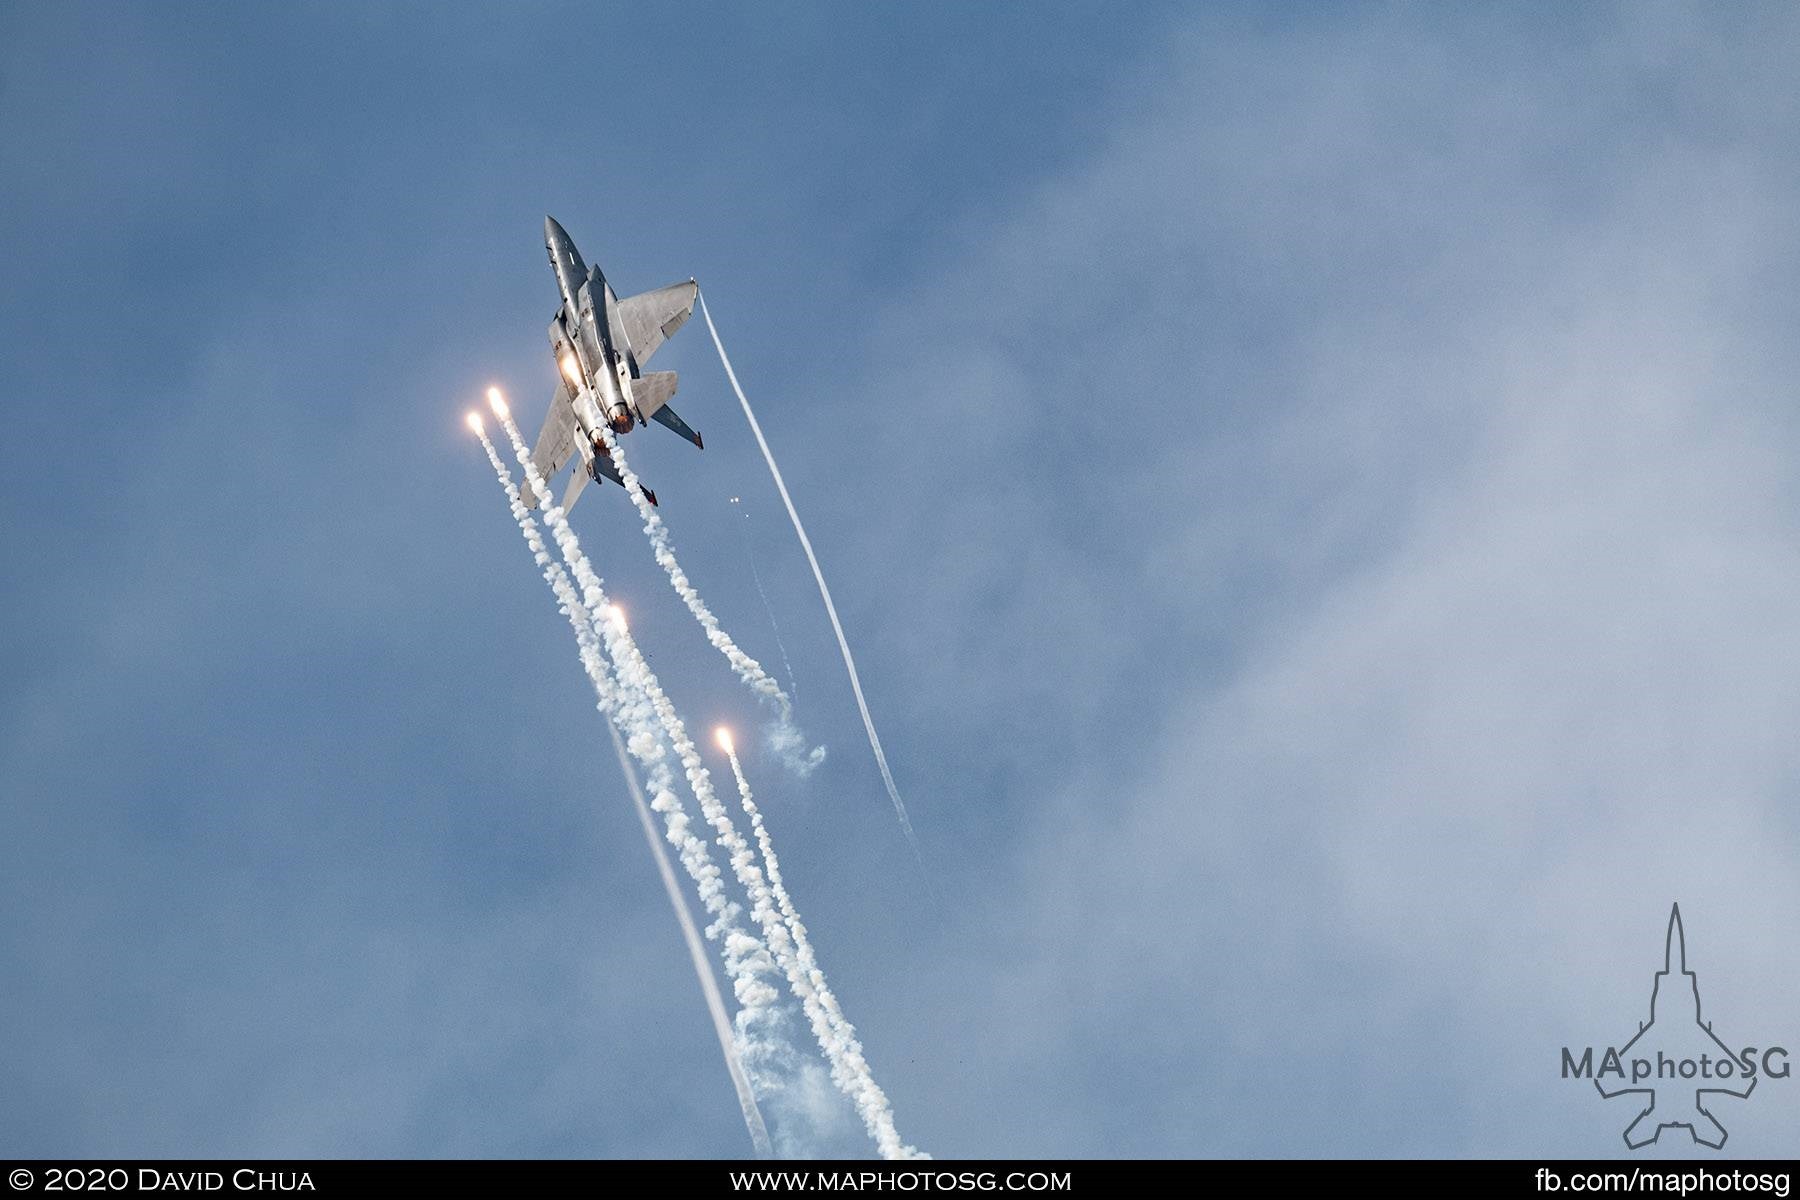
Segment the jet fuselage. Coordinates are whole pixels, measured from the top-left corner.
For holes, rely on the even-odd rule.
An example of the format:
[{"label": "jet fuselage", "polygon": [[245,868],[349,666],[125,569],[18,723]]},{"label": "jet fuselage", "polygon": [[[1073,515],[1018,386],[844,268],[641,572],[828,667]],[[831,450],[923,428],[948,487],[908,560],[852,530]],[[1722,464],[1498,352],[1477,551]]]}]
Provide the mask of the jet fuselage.
[{"label": "jet fuselage", "polygon": [[553,218],[545,217],[546,250],[564,303],[549,326],[549,338],[558,370],[568,383],[576,416],[590,445],[599,443],[599,428],[607,425],[617,434],[625,434],[636,424],[631,393],[633,376],[628,347],[619,345],[614,333],[618,300],[598,267],[587,267],[566,231]]}]

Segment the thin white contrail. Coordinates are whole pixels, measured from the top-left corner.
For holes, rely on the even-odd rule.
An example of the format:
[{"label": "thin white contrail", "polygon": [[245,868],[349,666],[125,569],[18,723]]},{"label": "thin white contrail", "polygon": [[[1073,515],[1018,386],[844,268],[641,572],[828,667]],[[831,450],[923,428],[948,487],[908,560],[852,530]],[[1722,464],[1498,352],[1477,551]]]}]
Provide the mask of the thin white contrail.
[{"label": "thin white contrail", "polygon": [[742,507],[740,497],[732,497],[730,503],[739,508],[741,518],[740,529],[753,579],[766,614],[788,679],[788,693],[797,704],[798,698],[797,682],[773,608],[758,568],[752,537],[749,531],[750,515],[747,508]]},{"label": "thin white contrail", "polygon": [[742,650],[723,628],[678,561],[667,527],[656,507],[650,503],[623,452],[620,441],[609,427],[602,426],[600,431],[628,495],[638,511],[655,558],[664,571],[674,589],[702,629],[709,642],[724,656],[734,672],[756,695],[775,706],[778,718],[769,740],[784,763],[799,774],[807,775],[824,760],[824,747],[805,748],[805,740],[794,725],[792,699],[755,659]]},{"label": "thin white contrail", "polygon": [[923,861],[907,812],[890,769],[867,704],[852,654],[815,552],[769,446],[723,346],[701,292],[699,298],[701,309],[719,357],[754,435],[810,565],[836,637],[873,754],[905,835],[916,857]]},{"label": "thin white contrail", "polygon": [[[886,1108],[887,1100],[875,1086],[854,1028],[845,1016],[816,959],[807,930],[786,888],[773,842],[754,797],[729,733],[721,729],[718,741],[728,757],[738,788],[741,804],[761,852],[769,888],[790,938],[797,965],[810,984],[831,1034],[850,1074],[872,1089],[871,1103]],[[912,1150],[914,1156],[925,1157]]]},{"label": "thin white contrail", "polygon": [[[899,1137],[887,1099],[870,1075],[865,1062],[847,1057],[806,974],[801,970],[788,931],[750,846],[746,843],[713,788],[710,775],[682,721],[629,632],[621,610],[606,601],[604,590],[559,506],[546,506],[545,517],[582,592],[582,597],[610,656],[620,691],[646,700],[682,765],[687,781],[743,889],[751,900],[751,914],[764,938],[756,946],[758,960],[766,962],[770,952],[785,976],[832,1068],[832,1079],[855,1106],[883,1158],[913,1158],[921,1155]],[[496,393],[489,397],[535,494],[549,494],[530,457],[518,427]],[[636,754],[639,740],[654,738],[654,731],[637,706],[620,705],[632,735],[627,744]],[[749,1007],[740,988],[739,1001]]]},{"label": "thin white contrail", "polygon": [[653,822],[634,766],[612,718],[618,699],[595,642],[589,614],[579,600],[564,568],[549,555],[535,521],[525,507],[509,472],[483,428],[472,422],[508,499],[514,517],[533,556],[553,590],[574,631],[584,668],[593,686],[645,836],[681,931],[706,1003],[755,1153],[762,1158],[774,1157],[769,1135],[739,1054],[736,1038],[699,932]]}]

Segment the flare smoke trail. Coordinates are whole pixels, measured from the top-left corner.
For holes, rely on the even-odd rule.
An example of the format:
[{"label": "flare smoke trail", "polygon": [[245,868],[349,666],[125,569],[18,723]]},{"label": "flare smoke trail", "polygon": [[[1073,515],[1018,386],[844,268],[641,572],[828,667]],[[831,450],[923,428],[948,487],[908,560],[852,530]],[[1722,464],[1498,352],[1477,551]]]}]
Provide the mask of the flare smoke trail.
[{"label": "flare smoke trail", "polygon": [[588,612],[577,596],[565,570],[549,555],[536,522],[526,510],[510,474],[477,418],[471,422],[506,494],[515,519],[536,562],[556,596],[575,633],[581,659],[593,686],[639,819],[688,949],[752,1143],[758,1158],[773,1158],[773,1147],[739,1055],[733,1029],[697,927],[656,830],[637,775],[613,720],[617,697],[595,641]]},{"label": "flare smoke trail", "polygon": [[816,555],[756,417],[738,380],[711,318],[703,293],[698,293],[700,307],[721,362],[760,448],[809,563],[833,628],[874,757],[908,843],[922,865],[923,859],[905,807],[883,751],[863,691],[852,654]]},{"label": "flare smoke trail", "polygon": [[[778,1058],[787,1045],[779,1035],[778,989],[763,977],[780,975],[764,945],[739,925],[740,907],[727,896],[721,874],[704,841],[693,832],[691,822],[679,800],[647,699],[622,676],[616,690],[602,669],[600,688],[612,695],[616,707],[610,715],[625,735],[628,749],[646,768],[652,793],[651,808],[664,816],[666,838],[680,849],[680,857],[713,921],[706,934],[722,941],[724,965],[740,1007],[736,1026],[745,1065],[756,1075],[765,1059]],[[622,623],[601,617],[610,610],[603,588],[559,506],[546,506],[545,517],[565,561],[581,590],[580,602],[589,614],[591,630],[604,644],[614,663],[619,664],[619,641],[630,642]],[[548,494],[497,391],[492,391],[489,400],[503,424],[529,484],[540,494]]]},{"label": "flare smoke trail", "polygon": [[[668,777],[657,726],[674,747],[704,815],[725,850],[739,883],[754,897],[763,884],[753,858],[712,789],[709,776],[671,703],[630,635],[620,610],[606,602],[603,586],[592,569],[560,507],[546,506],[545,515],[564,557],[581,586],[584,601],[612,661],[620,694],[629,700],[619,709],[629,748],[651,766],[653,787],[659,789],[651,808],[666,812],[670,837],[696,842]],[[710,877],[697,880],[710,910],[718,914],[708,934],[724,938],[726,963],[742,1007],[739,1026],[752,1075],[767,1086],[780,1086],[766,1064],[780,1059],[787,1044],[780,1036],[776,1009],[779,992],[761,977],[765,973],[785,976],[806,1008],[803,984],[786,965],[771,959],[771,947],[736,926],[737,906],[722,903],[723,884],[708,857],[704,865]],[[528,481],[537,495],[549,494],[504,403],[490,397]],[[890,1118],[865,1104],[859,1107],[882,1153],[894,1158],[905,1153]],[[752,914],[765,936],[787,937],[767,902],[754,906]],[[851,1087],[839,1085],[855,1101]]]},{"label": "flare smoke trail", "polygon": [[616,726],[608,720],[607,727],[646,839],[653,852],[660,877],[674,908],[692,964],[701,983],[708,1008],[757,1156],[764,1159],[774,1158],[774,1151],[748,1079],[737,1053],[733,1030],[705,948],[685,897],[681,892],[671,862],[657,835],[653,819],[625,745]]},{"label": "flare smoke trail", "polygon": [[639,481],[624,455],[618,438],[608,426],[599,429],[626,490],[638,511],[655,557],[675,590],[703,630],[709,642],[725,657],[732,669],[751,690],[777,708],[777,722],[770,734],[771,744],[783,761],[799,775],[807,775],[823,761],[826,752],[822,746],[805,751],[805,739],[794,726],[792,699],[755,659],[744,652],[722,627],[679,563],[665,523],[641,490]]},{"label": "flare smoke trail", "polygon": [[[846,1018],[815,957],[807,931],[785,887],[775,849],[728,732],[720,730],[719,741],[728,758],[738,787],[741,804],[761,852],[769,888],[791,940],[796,965],[809,981],[825,1020],[851,1075],[865,1081],[873,1089],[872,1077],[853,1027]],[[886,1102],[876,1089],[880,1105]],[[912,1156],[929,1157],[912,1150]]]},{"label": "flare smoke trail", "polygon": [[[889,1159],[922,1157],[917,1150],[901,1141],[888,1102],[859,1052],[853,1058],[833,1028],[809,977],[801,969],[789,934],[752,850],[744,840],[712,786],[711,777],[681,719],[633,641],[624,635],[612,653],[621,679],[648,696],[685,771],[690,786],[751,903],[751,913],[763,935],[763,941],[781,969],[831,1067],[831,1079],[852,1102],[882,1156]],[[614,619],[622,635],[624,622]]]},{"label": "flare smoke trail", "polygon": [[[778,974],[764,944],[739,926],[740,907],[727,897],[722,876],[704,842],[692,832],[691,821],[676,795],[656,723],[661,716],[644,685],[642,661],[617,609],[608,603],[602,582],[592,568],[560,506],[547,504],[543,515],[581,592],[580,599],[618,674],[614,719],[620,723],[629,750],[647,769],[653,795],[650,808],[664,815],[667,838],[681,849],[682,862],[695,882],[704,907],[714,918],[706,933],[723,941],[725,966],[740,1005],[738,1027],[751,1068],[770,1049],[759,1030],[773,1030],[780,1022],[773,1006],[779,997],[779,990],[761,977],[766,974]],[[489,396],[528,482],[536,494],[548,496],[547,486],[532,462],[519,430],[495,389]]]},{"label": "flare smoke trail", "polygon": [[[853,1103],[883,1158],[917,1158],[918,1152],[900,1139],[886,1098],[869,1073],[865,1062],[850,1060],[833,1032],[809,980],[799,969],[791,940],[752,852],[712,788],[711,778],[678,714],[630,635],[619,609],[606,602],[604,590],[559,506],[546,505],[544,517],[581,589],[584,602],[613,662],[620,689],[646,700],[681,762],[690,787],[731,864],[736,878],[752,901],[752,915],[763,934],[764,942],[752,940],[761,964],[772,950],[832,1067],[832,1079]],[[489,396],[531,488],[540,496],[549,494],[535,468],[520,431],[496,393]],[[655,741],[655,731],[637,705],[621,706],[632,732],[627,745],[638,754],[640,742]],[[654,807],[666,800],[675,803],[672,791],[659,795]],[[738,997],[747,1010],[752,1006],[740,984]],[[759,977],[754,986],[773,992]],[[675,837],[675,821],[670,819],[670,837]],[[757,995],[764,1006],[773,1000]]]},{"label": "flare smoke trail", "polygon": [[771,604],[758,568],[751,535],[749,531],[750,516],[747,508],[742,507],[740,498],[733,496],[729,502],[734,506],[738,506],[741,519],[740,527],[752,576],[771,628],[788,680],[788,694],[797,702],[797,684],[791,663]]}]

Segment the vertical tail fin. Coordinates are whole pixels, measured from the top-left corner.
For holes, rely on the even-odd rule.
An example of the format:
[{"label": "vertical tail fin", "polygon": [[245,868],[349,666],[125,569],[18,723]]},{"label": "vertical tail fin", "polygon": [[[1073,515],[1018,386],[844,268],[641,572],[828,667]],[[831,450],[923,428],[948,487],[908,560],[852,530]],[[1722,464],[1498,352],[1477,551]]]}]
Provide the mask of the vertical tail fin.
[{"label": "vertical tail fin", "polygon": [[677,390],[677,373],[672,371],[647,372],[631,382],[632,399],[641,418],[648,419],[664,406]]}]

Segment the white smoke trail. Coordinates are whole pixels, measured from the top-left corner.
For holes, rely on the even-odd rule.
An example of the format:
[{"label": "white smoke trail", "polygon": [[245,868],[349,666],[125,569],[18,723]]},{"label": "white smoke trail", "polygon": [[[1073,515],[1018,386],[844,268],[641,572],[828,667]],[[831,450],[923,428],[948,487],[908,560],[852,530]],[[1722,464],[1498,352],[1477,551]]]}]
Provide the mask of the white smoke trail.
[{"label": "white smoke trail", "polygon": [[747,558],[755,585],[769,622],[788,681],[788,693],[797,704],[798,696],[797,682],[773,608],[759,571],[750,529],[750,515],[746,507],[742,507],[740,498],[733,496],[729,502],[734,506],[739,506],[741,521],[740,526]]},{"label": "white smoke trail", "polygon": [[750,1084],[738,1055],[733,1031],[699,931],[677,881],[672,864],[658,837],[650,810],[618,729],[609,720],[608,729],[646,839],[652,849],[661,879],[675,911],[692,964],[701,984],[719,1043],[723,1052],[756,1153],[759,1158],[772,1158],[774,1153]]},{"label": "white smoke trail", "polygon": [[681,763],[690,786],[751,903],[751,913],[809,1022],[817,1042],[831,1065],[832,1080],[853,1103],[884,1159],[920,1157],[918,1152],[900,1139],[887,1099],[859,1054],[851,1057],[835,1031],[807,974],[801,968],[789,933],[753,851],[744,840],[712,786],[711,777],[685,727],[646,661],[624,630],[624,623],[614,608],[612,616],[621,636],[613,652],[620,679],[647,694]]},{"label": "white smoke trail", "polygon": [[[751,913],[763,935],[762,943],[743,935],[754,945],[757,959],[765,963],[772,951],[832,1068],[833,1080],[852,1101],[883,1158],[916,1158],[919,1152],[903,1143],[894,1124],[890,1106],[859,1055],[853,1060],[846,1055],[806,974],[800,969],[789,934],[749,845],[745,842],[713,788],[711,778],[685,726],[631,636],[621,611],[606,601],[604,590],[559,506],[546,506],[544,516],[581,590],[582,598],[612,661],[620,693],[647,703],[680,761],[690,787],[752,904]],[[496,392],[489,397],[535,494],[549,494],[531,459],[519,429]],[[655,729],[643,715],[641,704],[621,704],[619,711],[626,715],[627,745],[637,754],[640,741],[654,741]],[[740,981],[739,999],[746,1009],[751,1007]],[[758,977],[754,985],[760,989],[769,987]],[[771,1001],[758,993],[756,1000],[765,1005]],[[727,934],[728,970],[732,942]],[[664,794],[674,803],[672,791]]]},{"label": "white smoke trail", "polygon": [[[630,635],[621,611],[607,601],[604,588],[559,505],[546,505],[543,515],[581,592],[581,598],[613,664],[618,689],[616,715],[630,752],[646,765],[653,793],[652,809],[664,815],[668,838],[682,848],[682,857],[713,920],[706,933],[723,941],[725,964],[740,1005],[738,1028],[750,1073],[772,1086],[775,1082],[764,1066],[779,1059],[788,1046],[779,1036],[778,989],[762,978],[766,974],[781,975],[764,943],[738,926],[739,907],[726,898],[722,879],[675,794],[658,729],[667,736],[680,754],[689,783],[740,877],[747,854],[717,799],[681,722]],[[534,493],[550,495],[528,452],[519,430],[496,389],[488,396]]]},{"label": "white smoke trail", "polygon": [[738,380],[711,318],[704,295],[699,293],[701,309],[719,357],[763,455],[809,563],[833,628],[874,757],[908,843],[922,864],[923,859],[906,810],[881,745],[863,691],[852,654],[815,552],[756,417]]},{"label": "white smoke trail", "polygon": [[618,698],[595,641],[590,616],[578,598],[564,568],[550,557],[536,522],[525,507],[510,474],[479,422],[472,422],[506,495],[515,519],[536,562],[544,574],[574,630],[583,666],[593,686],[641,825],[684,938],[757,1157],[773,1158],[773,1147],[742,1062],[736,1037],[695,922],[656,830],[637,775],[613,719]]},{"label": "white smoke trail", "polygon": [[662,516],[646,497],[635,474],[624,455],[619,440],[610,428],[602,426],[600,431],[625,488],[640,516],[654,555],[672,585],[713,646],[723,655],[736,675],[760,697],[776,706],[777,721],[769,733],[770,743],[785,764],[802,776],[809,774],[825,759],[824,747],[805,748],[805,739],[794,725],[792,699],[756,660],[743,651],[723,628],[680,565]]},{"label": "white smoke trail", "polygon": [[[665,812],[667,824],[685,829],[689,820],[673,794],[657,728],[659,718],[650,698],[640,683],[626,677],[624,651],[629,650],[629,658],[642,661],[618,611],[607,599],[604,587],[569,525],[564,511],[559,505],[545,505],[544,518],[580,591],[580,600],[589,615],[593,632],[600,638],[618,673],[617,711],[629,750],[645,765],[651,775],[654,811]],[[715,916],[716,929],[708,932],[721,937],[735,923],[738,907],[725,899],[721,875],[705,852],[704,842],[694,841],[705,860],[704,878],[696,878],[704,904]],[[547,486],[531,460],[520,431],[496,393],[489,394],[529,484],[538,495],[548,495]]]},{"label": "white smoke trail", "polygon": [[[739,790],[741,804],[760,849],[770,890],[789,935],[797,967],[807,978],[848,1073],[862,1086],[873,1090],[869,1098],[871,1106],[886,1109],[886,1097],[876,1088],[853,1027],[846,1018],[815,957],[807,931],[785,886],[775,848],[728,732],[720,730],[720,745],[727,755]],[[908,1146],[906,1157],[928,1157]]]}]

